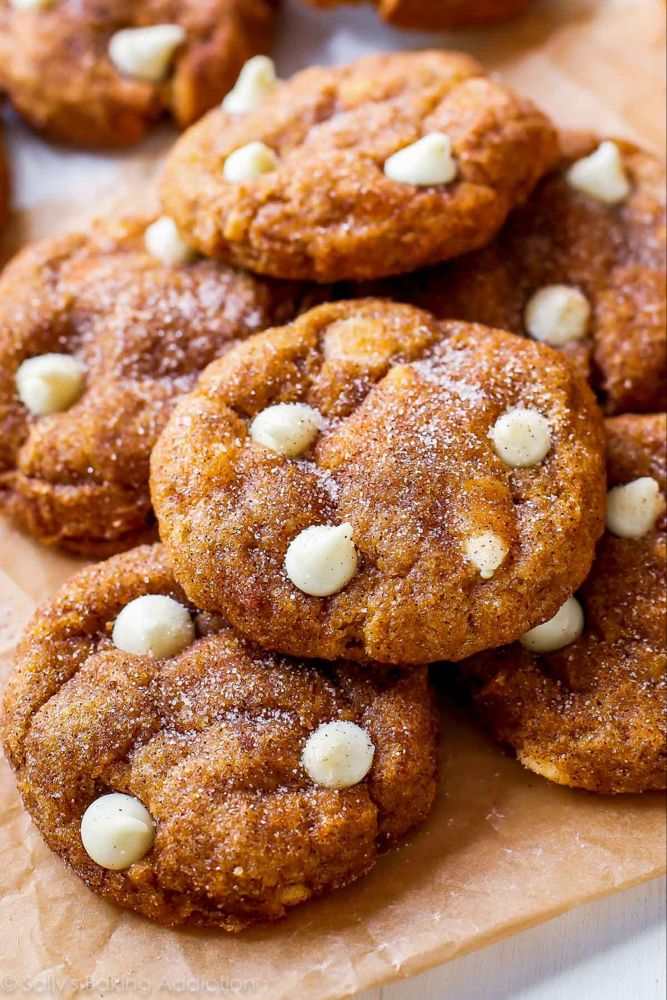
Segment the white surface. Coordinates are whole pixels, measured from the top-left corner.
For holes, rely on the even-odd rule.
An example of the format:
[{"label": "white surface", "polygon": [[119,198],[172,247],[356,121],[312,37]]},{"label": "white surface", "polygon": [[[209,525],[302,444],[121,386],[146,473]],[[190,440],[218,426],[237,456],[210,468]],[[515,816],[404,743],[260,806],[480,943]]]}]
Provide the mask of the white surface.
[{"label": "white surface", "polygon": [[[538,1000],[665,1000],[665,883],[658,881],[580,908],[562,917],[416,978],[362,994],[364,1000]],[[279,75],[286,76],[308,64],[346,61],[372,51],[421,48],[427,45],[456,44],[464,48],[467,35],[445,36],[400,33],[379,24],[369,9],[343,9],[326,15],[300,7],[298,0],[287,0],[275,52]],[[47,199],[70,200],[74,195],[72,179],[76,178],[76,194],[84,200],[113,186],[117,157],[65,153],[33,138],[19,125],[10,131],[17,206],[26,207]],[[164,141],[164,132],[151,138],[138,155]],[[81,191],[81,166],[86,167],[90,180],[85,191]],[[135,150],[121,155],[125,162],[137,156]],[[600,127],[612,128],[606,121]]]}]

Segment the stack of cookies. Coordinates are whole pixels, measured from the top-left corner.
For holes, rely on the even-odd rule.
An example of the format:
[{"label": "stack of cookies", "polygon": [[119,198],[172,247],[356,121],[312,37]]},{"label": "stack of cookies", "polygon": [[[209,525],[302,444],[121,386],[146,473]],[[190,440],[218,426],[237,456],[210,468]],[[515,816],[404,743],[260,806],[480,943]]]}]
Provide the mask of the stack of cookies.
[{"label": "stack of cookies", "polygon": [[548,119],[462,54],[426,52],[368,58],[336,69],[312,68],[281,84],[265,58],[250,60],[224,102],[183,135],[167,159],[161,187],[163,216],[100,221],[88,231],[29,248],[7,267],[0,285],[0,495],[6,515],[43,542],[106,561],[79,572],[29,624],[4,700],[3,739],[26,806],[47,842],[95,892],[165,924],[212,924],[231,931],[284,916],[293,906],[352,882],[429,814],[437,790],[437,714],[432,683],[451,686],[525,766],[551,781],[599,793],[641,792],[665,786],[665,284],[664,168],[652,155],[612,138],[557,134]]}]

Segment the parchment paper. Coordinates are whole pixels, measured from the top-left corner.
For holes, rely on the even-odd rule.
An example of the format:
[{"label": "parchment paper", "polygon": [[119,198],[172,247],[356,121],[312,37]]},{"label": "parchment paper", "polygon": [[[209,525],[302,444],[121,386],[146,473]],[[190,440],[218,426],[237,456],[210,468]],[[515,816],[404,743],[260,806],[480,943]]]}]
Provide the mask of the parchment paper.
[{"label": "parchment paper", "polygon": [[[439,800],[430,822],[401,849],[385,856],[368,878],[349,889],[302,909],[281,925],[232,937],[214,932],[165,930],[97,899],[49,853],[21,807],[6,763],[0,762],[0,994],[20,996],[246,995],[274,1000],[343,997],[370,986],[415,973],[558,914],[578,904],[658,875],[665,869],[665,800],[660,796],[603,799],[554,787],[525,771],[491,744],[459,710],[443,703],[443,776]],[[403,35],[378,25],[370,12],[359,9],[324,15],[297,7],[296,0],[287,9],[278,48],[279,69],[285,74],[310,61],[340,61],[370,50],[442,44],[468,49],[544,106],[562,124],[616,132],[661,149],[664,129],[664,0],[546,0],[522,18],[500,29],[448,36]],[[23,241],[60,231],[119,200],[145,203],[159,153],[172,138],[165,130],[137,153],[120,158],[75,156],[46,147],[13,123],[10,137],[15,164],[17,213],[2,245],[5,255]],[[7,674],[16,637],[38,601],[48,595],[81,563],[42,548],[0,521],[0,680]]]}]

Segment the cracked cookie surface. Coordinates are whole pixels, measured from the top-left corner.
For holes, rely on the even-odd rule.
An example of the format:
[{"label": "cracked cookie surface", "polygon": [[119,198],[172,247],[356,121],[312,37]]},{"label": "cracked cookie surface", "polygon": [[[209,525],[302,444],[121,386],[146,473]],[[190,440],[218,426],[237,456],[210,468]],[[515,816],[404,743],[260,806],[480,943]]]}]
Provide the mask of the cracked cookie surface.
[{"label": "cracked cookie surface", "polygon": [[[14,10],[8,0],[0,0],[0,88],[32,126],[55,140],[84,145],[123,146],[138,142],[163,115],[169,114],[184,128],[221,100],[232,87],[245,61],[257,53],[268,51],[271,41],[273,16],[271,0],[65,0],[56,0],[35,10]],[[161,83],[142,80],[120,72],[109,56],[109,44],[115,32],[163,24],[180,26],[186,38],[176,49],[169,72]]]},{"label": "cracked cookie surface", "polygon": [[562,284],[577,289],[585,295],[592,313],[584,335],[564,348],[599,393],[608,413],[657,412],[663,408],[667,391],[667,355],[665,301],[665,167],[657,157],[625,141],[616,141],[632,188],[628,198],[611,206],[572,188],[566,180],[566,169],[575,161],[591,154],[601,140],[590,135],[566,134],[562,137],[563,155],[560,164],[541,181],[525,206],[515,211],[491,246],[446,265],[412,275],[380,290],[400,301],[409,301],[442,317],[474,321],[519,333],[526,333],[526,309],[532,296],[546,285]]},{"label": "cracked cookie surface", "polygon": [[[146,253],[143,236],[150,219],[133,218],[117,222],[100,222],[89,233],[64,236],[29,247],[7,266],[0,281],[0,507],[24,529],[44,541],[86,554],[101,555],[131,547],[153,523],[147,482],[149,453],[178,396],[192,388],[199,372],[234,341],[294,315],[302,288],[260,279],[202,259],[169,268]],[[25,359],[54,352],[73,356],[86,367],[84,393],[68,410],[34,417],[17,395],[16,374]]]},{"label": "cracked cookie surface", "polygon": [[[307,69],[281,85],[254,113],[232,116],[215,109],[182,137],[168,158],[162,185],[163,204],[195,247],[207,255],[275,277],[331,281],[383,277],[447,259],[488,243],[513,206],[523,201],[557,154],[556,136],[549,122],[533,105],[484,75],[480,66],[468,56],[443,51],[371,56],[345,67]],[[457,175],[449,183],[421,186],[392,180],[382,169],[389,158],[431,133],[445,133],[452,146]],[[263,174],[244,180],[225,180],[224,169],[232,154],[258,142],[265,145]]]},{"label": "cracked cookie surface", "polygon": [[[584,609],[585,625],[582,636],[561,650],[537,655],[518,644],[478,656],[460,666],[460,679],[470,693],[478,715],[498,739],[512,746],[523,765],[552,781],[601,793],[639,792],[665,788],[666,740],[664,707],[667,666],[664,644],[666,626],[664,569],[666,554],[664,509],[646,533],[638,538],[618,537],[608,530],[599,543],[594,566],[578,597]],[[664,414],[621,416],[607,420],[609,482],[612,488],[644,476],[656,479],[664,500],[666,471],[665,441],[667,426]]]},{"label": "cracked cookie surface", "polygon": [[[435,711],[426,670],[361,669],[356,665],[290,661],[258,650],[212,616],[201,615],[189,604],[197,628],[193,643],[168,660],[129,654],[113,646],[110,629],[122,608],[142,594],[163,594],[187,604],[159,546],[144,546],[80,572],[37,612],[25,635],[4,700],[3,739],[26,806],[49,847],[63,858],[94,892],[165,924],[210,924],[236,931],[250,924],[282,918],[291,907],[354,881],[371,868],[381,848],[393,844],[428,815],[435,796],[437,767]],[[148,809],[156,827],[153,848],[126,871],[106,871],[89,858],[80,839],[81,818],[92,801],[112,791],[132,795]],[[367,730],[375,748],[372,767],[362,782],[338,790],[314,784],[301,765],[303,746],[314,729],[333,720],[353,722]]]},{"label": "cracked cookie surface", "polygon": [[[201,608],[222,613],[242,632],[264,646],[294,655],[417,663],[456,659],[514,638],[555,611],[589,571],[604,516],[604,446],[602,421],[589,388],[557,352],[508,334],[468,324],[439,324],[427,313],[379,300],[325,304],[290,325],[253,337],[207,369],[194,392],[180,402],[151,456],[151,489],[161,533],[180,583]],[[358,570],[340,592],[322,598],[303,593],[286,574],[284,560],[293,540],[311,526],[349,524],[358,554]],[[305,403],[320,413],[323,427],[309,450],[294,460],[279,454],[252,438],[252,423],[259,413],[281,403]],[[516,406],[530,408],[550,427],[546,456],[531,468],[509,468],[496,452],[489,435],[497,419]],[[484,579],[469,553],[468,542],[487,538],[490,532],[503,550],[501,564]]]}]

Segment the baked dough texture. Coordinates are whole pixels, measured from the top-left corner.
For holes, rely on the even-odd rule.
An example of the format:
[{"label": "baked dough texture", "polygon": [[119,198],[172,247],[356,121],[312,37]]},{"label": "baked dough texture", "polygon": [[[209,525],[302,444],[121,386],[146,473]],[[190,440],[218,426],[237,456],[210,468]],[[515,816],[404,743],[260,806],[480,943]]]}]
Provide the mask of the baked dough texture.
[{"label": "baked dough texture", "polygon": [[[101,221],[88,232],[59,237],[25,249],[6,269],[0,281],[0,507],[23,528],[44,542],[99,557],[134,545],[153,523],[147,482],[149,453],[178,396],[192,388],[200,371],[235,341],[294,314],[304,290],[297,286],[266,281],[202,259],[179,267],[166,267],[149,256],[144,249],[144,230],[152,220],[135,217],[117,222]],[[15,372],[24,359],[50,352],[72,354],[86,365],[86,385],[82,397],[67,411],[39,417],[32,416],[16,395]]]},{"label": "baked dough texture", "polygon": [[591,305],[592,316],[587,337],[564,349],[597,390],[608,413],[657,412],[663,409],[667,392],[666,254],[665,181],[664,161],[626,141],[616,141],[632,186],[629,198],[619,205],[607,205],[573,189],[565,179],[565,170],[574,161],[591,153],[602,141],[590,134],[563,134],[563,155],[559,165],[542,180],[525,206],[516,210],[491,246],[446,265],[412,275],[377,291],[430,310],[440,318],[460,318],[520,333],[525,333],[525,308],[532,295],[542,287],[554,284],[571,285],[583,292]]},{"label": "baked dough texture", "polygon": [[[557,652],[537,655],[517,645],[483,654],[461,665],[460,675],[482,720],[498,739],[514,748],[520,761],[528,768],[557,783],[601,793],[639,792],[664,788],[667,767],[665,716],[666,671],[665,636],[667,624],[665,609],[665,514],[652,531],[638,539],[618,538],[607,531],[600,542],[592,572],[578,595],[585,611],[585,631],[576,642]],[[621,485],[639,477],[652,476],[665,494],[667,422],[663,415],[625,415],[607,420],[609,486]]]},{"label": "baked dough texture", "polygon": [[[205,370],[194,392],[182,400],[153,451],[150,486],[161,533],[179,582],[199,607],[223,614],[236,628],[265,647],[294,655],[401,663],[425,663],[458,658],[509,641],[552,614],[587,575],[604,521],[604,443],[602,421],[589,388],[558,352],[509,334],[463,323],[440,324],[425,312],[377,300],[325,304],[300,317],[292,325],[253,337]],[[350,523],[360,559],[358,572],[343,590],[328,598],[312,597],[294,587],[282,569],[287,547],[309,526]],[[298,459],[288,459],[251,440],[251,420],[266,407],[282,402],[304,402],[320,411],[326,424],[311,450]],[[551,444],[544,462],[531,468],[510,469],[495,453],[488,433],[497,418],[515,406],[534,407],[549,420]],[[489,530],[501,537],[509,552],[491,579],[484,579],[465,556],[466,540]]]},{"label": "baked dough texture", "polygon": [[[509,19],[530,5],[534,0],[375,0],[378,11],[383,20],[398,27],[420,30],[446,30],[478,25],[493,24]],[[359,0],[306,0],[313,6],[324,8],[338,6],[343,2],[359,2]]]},{"label": "baked dough texture", "polygon": [[[162,116],[169,113],[182,128],[187,126],[220,101],[232,86],[248,57],[270,50],[274,4],[268,0],[57,0],[45,7],[32,10],[14,10],[7,0],[0,1],[0,88],[32,126],[54,140],[83,145],[117,147],[138,143]],[[176,51],[171,72],[163,83],[150,83],[121,74],[108,55],[109,41],[117,31],[160,24],[177,24],[186,31],[186,42]]]},{"label": "baked dough texture", "polygon": [[[344,67],[306,69],[282,85],[254,113],[232,116],[215,109],[179,140],[167,160],[162,189],[165,208],[196,248],[209,256],[278,277],[328,281],[369,279],[405,272],[458,255],[488,243],[514,205],[522,203],[557,155],[557,138],[548,120],[531,104],[484,75],[480,65],[466,55],[438,51],[370,56]],[[445,132],[451,140],[459,174],[450,184],[422,187],[392,180],[383,173],[385,160],[432,132]],[[278,169],[247,181],[231,182],[224,179],[223,166],[231,152],[259,140],[278,155]]]},{"label": "baked dough texture", "polygon": [[[165,924],[209,924],[234,932],[248,925],[281,918],[295,905],[355,881],[372,867],[381,848],[392,845],[429,814],[436,791],[437,753],[435,711],[427,671],[289,661],[258,650],[212,616],[196,615],[197,640],[179,655],[162,661],[115,649],[109,636],[116,616],[128,602],[146,593],[165,594],[185,603],[160,546],[144,546],[82,571],[36,614],[27,631],[4,699],[3,738],[25,805],[49,847],[64,859],[95,893]],[[81,817],[93,800],[112,791],[130,794],[146,805],[157,827],[153,849],[125,872],[102,869],[87,856],[80,839]],[[339,719],[365,727],[376,747],[372,767],[362,782],[340,791],[313,784],[299,763],[305,741],[320,724]]]}]

